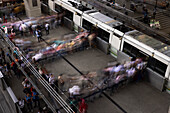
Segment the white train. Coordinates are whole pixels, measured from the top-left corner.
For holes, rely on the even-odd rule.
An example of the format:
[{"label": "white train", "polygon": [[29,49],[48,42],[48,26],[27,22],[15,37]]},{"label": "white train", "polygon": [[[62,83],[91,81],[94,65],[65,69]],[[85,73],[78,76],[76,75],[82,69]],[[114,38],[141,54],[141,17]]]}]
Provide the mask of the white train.
[{"label": "white train", "polygon": [[[68,0],[49,0],[48,2],[50,8],[59,12],[64,10],[65,12],[64,22],[66,22],[69,28],[73,29],[77,31],[81,28],[88,30],[94,31],[98,33],[97,38],[98,47],[103,51],[108,54],[108,53],[112,55],[118,59],[120,61],[126,60],[130,60],[133,56],[135,58],[140,57],[144,57],[148,59],[148,64],[146,73],[147,79],[154,86],[162,91],[168,84],[164,82],[167,81],[165,80],[170,81],[170,45],[165,44],[151,37],[129,27],[120,22],[101,13],[93,9],[89,9],[93,6],[88,6],[87,4],[88,8],[73,0],[71,2]],[[85,3],[84,2],[81,4],[85,5]],[[170,83],[169,83],[169,87],[170,87]]]}]

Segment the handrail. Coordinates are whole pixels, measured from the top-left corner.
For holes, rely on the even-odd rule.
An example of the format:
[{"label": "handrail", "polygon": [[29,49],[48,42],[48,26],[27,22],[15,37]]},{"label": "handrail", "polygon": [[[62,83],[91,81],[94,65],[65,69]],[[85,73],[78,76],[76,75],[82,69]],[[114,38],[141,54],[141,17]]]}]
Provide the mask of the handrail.
[{"label": "handrail", "polygon": [[[14,52],[14,50],[17,51],[19,57],[25,64],[30,70],[32,73],[39,81],[44,87],[51,95],[64,109],[67,113],[72,113],[74,112],[70,107],[61,97],[48,83],[45,79],[44,81],[44,79],[34,67],[25,57],[22,53],[10,40],[2,31],[3,30],[0,30],[1,34],[2,35],[4,39]],[[23,70],[24,75],[27,77],[28,77],[27,72],[26,74]],[[20,66],[18,63],[17,65],[20,67]],[[34,84],[31,80],[30,78],[30,81]],[[21,70],[22,72],[22,67]]]}]

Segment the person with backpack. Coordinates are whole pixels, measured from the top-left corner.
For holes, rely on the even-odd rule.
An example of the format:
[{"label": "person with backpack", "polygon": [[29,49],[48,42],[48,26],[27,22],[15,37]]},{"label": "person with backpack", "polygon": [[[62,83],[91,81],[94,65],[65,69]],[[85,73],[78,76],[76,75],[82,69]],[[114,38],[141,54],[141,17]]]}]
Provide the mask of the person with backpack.
[{"label": "person with backpack", "polygon": [[32,101],[32,97],[28,92],[25,97],[25,101],[27,105],[28,109],[28,112],[33,111]]},{"label": "person with backpack", "polygon": [[35,33],[38,40],[38,42],[43,41],[41,31],[37,29],[36,29]]},{"label": "person with backpack", "polygon": [[39,95],[37,91],[33,88],[32,91],[32,95],[34,104],[34,108],[38,106],[39,108],[40,106]]}]

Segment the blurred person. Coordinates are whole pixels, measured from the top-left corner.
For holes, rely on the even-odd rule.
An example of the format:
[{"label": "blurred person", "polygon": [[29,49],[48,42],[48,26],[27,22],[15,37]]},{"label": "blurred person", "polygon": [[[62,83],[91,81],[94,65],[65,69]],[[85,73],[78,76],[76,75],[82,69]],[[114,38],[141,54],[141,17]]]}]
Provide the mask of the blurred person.
[{"label": "blurred person", "polygon": [[73,113],[77,113],[78,109],[77,110],[78,102],[74,97],[70,102],[70,105],[71,109],[75,112]]},{"label": "blurred person", "polygon": [[24,81],[26,82],[22,85],[24,85],[24,89],[23,92],[27,94],[27,93],[31,94],[31,85],[29,81]]},{"label": "blurred person", "polygon": [[1,53],[0,54],[2,58],[4,64],[5,62],[6,64],[5,53],[4,51],[1,47],[0,49]]},{"label": "blurred person", "polygon": [[32,99],[32,97],[28,92],[25,97],[25,101],[27,105],[28,109],[28,112],[31,112],[29,111],[33,112]]},{"label": "blurred person", "polygon": [[8,28],[5,26],[3,26],[4,33],[7,34],[8,34]]},{"label": "blurred person", "polygon": [[25,23],[23,22],[21,25],[24,37],[25,35],[26,37],[26,27],[27,27]]},{"label": "blurred person", "polygon": [[34,89],[32,89],[32,95],[34,104],[34,108],[38,106],[39,108],[40,106],[39,95],[37,91]]},{"label": "blurred person", "polygon": [[25,103],[24,99],[19,98],[18,100],[18,104],[22,112],[24,113],[25,111],[24,106],[25,108]]},{"label": "blurred person", "polygon": [[54,86],[55,78],[53,74],[50,74],[49,80],[49,84],[54,88]]},{"label": "blurred person", "polygon": [[88,105],[86,104],[84,99],[83,98],[79,104],[79,112],[82,113],[87,113],[87,111]]},{"label": "blurred person", "polygon": [[15,37],[16,33],[15,34],[16,29],[15,31],[14,26],[12,26],[11,29],[11,36],[10,40],[12,41]]},{"label": "blurred person", "polygon": [[62,74],[61,73],[58,77],[58,81],[59,87],[62,92],[61,92],[62,94],[64,90],[65,92],[64,85],[65,83],[62,77],[64,75]]},{"label": "blurred person", "polygon": [[20,24],[18,29],[19,29],[21,36],[23,36],[23,30],[21,24]]},{"label": "blurred person", "polygon": [[4,23],[7,23],[8,16],[5,14],[3,14]]},{"label": "blurred person", "polygon": [[33,35],[33,33],[32,22],[29,27],[30,36],[31,35]]}]

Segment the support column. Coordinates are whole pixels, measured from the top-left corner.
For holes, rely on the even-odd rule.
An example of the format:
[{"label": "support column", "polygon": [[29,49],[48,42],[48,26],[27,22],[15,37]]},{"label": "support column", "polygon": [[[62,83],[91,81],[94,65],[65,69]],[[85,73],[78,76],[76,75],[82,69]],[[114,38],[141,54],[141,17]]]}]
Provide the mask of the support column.
[{"label": "support column", "polygon": [[40,0],[24,0],[26,14],[29,18],[34,17],[42,16],[41,15],[41,7]]}]

